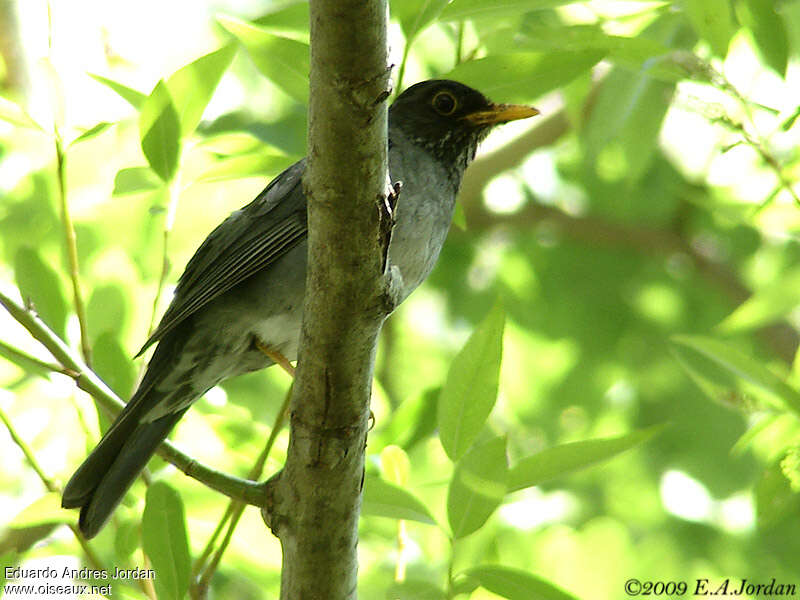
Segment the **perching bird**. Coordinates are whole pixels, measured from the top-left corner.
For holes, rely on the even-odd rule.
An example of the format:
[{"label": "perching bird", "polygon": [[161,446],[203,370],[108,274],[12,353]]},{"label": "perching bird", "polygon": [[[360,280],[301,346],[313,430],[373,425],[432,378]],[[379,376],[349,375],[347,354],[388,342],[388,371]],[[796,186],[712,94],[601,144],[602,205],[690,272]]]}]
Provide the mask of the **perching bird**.
[{"label": "perching bird", "polygon": [[[177,285],[174,297],[159,325],[142,350],[158,342],[143,379],[123,411],[68,482],[61,501],[64,508],[80,508],[79,528],[88,539],[97,534],[160,444],[194,401],[225,378],[271,366],[281,356],[291,361],[297,359],[307,267],[307,227],[306,202],[301,183],[306,161],[300,160],[275,178],[250,204],[233,213],[208,236],[191,259]],[[399,300],[403,300],[428,276],[437,259],[451,223],[456,196],[465,170],[474,157],[478,144],[496,124],[533,116],[539,112],[527,106],[495,104],[475,90],[452,80],[429,80],[408,88],[391,105],[388,116],[390,181],[402,183],[388,255],[390,264],[400,270],[403,286]]]}]

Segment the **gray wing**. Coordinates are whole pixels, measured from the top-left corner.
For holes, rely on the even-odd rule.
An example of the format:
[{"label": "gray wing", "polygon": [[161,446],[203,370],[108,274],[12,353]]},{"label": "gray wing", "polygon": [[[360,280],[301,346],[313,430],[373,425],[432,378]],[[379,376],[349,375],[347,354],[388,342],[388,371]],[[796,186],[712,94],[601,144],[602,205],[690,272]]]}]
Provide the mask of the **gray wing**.
[{"label": "gray wing", "polygon": [[274,179],[250,204],[233,213],[211,232],[190,260],[177,285],[174,298],[156,329],[139,352],[137,356],[201,307],[275,261],[307,236],[306,200],[302,190],[302,178],[305,168],[305,160],[301,160],[288,168]]}]

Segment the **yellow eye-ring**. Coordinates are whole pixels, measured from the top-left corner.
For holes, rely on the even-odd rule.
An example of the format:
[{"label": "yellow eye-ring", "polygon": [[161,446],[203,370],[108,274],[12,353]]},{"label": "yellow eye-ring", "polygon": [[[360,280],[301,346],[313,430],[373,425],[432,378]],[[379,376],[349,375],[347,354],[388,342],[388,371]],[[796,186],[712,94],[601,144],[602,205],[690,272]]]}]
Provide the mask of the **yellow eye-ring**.
[{"label": "yellow eye-ring", "polygon": [[447,91],[439,91],[433,98],[431,103],[434,109],[440,114],[446,116],[452,115],[455,111],[457,107],[457,100],[451,92]]}]

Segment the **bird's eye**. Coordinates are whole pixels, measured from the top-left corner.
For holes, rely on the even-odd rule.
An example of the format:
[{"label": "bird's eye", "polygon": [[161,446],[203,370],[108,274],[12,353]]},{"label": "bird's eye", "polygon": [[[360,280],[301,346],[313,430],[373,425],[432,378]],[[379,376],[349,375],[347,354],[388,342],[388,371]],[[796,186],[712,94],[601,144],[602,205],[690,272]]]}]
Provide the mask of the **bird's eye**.
[{"label": "bird's eye", "polygon": [[453,94],[447,91],[439,91],[433,98],[432,105],[436,111],[442,115],[447,116],[452,115],[455,111],[457,106],[457,102]]}]

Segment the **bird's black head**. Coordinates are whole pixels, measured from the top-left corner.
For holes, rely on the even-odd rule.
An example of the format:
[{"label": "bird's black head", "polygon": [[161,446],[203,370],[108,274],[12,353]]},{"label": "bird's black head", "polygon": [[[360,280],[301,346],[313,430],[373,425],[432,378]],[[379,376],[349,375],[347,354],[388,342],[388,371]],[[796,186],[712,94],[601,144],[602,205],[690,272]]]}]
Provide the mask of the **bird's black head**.
[{"label": "bird's black head", "polygon": [[454,169],[459,176],[474,157],[478,145],[495,125],[536,115],[539,111],[530,107],[518,105],[495,104],[479,92],[458,82],[447,80],[429,80],[412,85],[396,98],[389,111],[389,127],[401,129],[410,139],[424,147],[445,164]]}]

